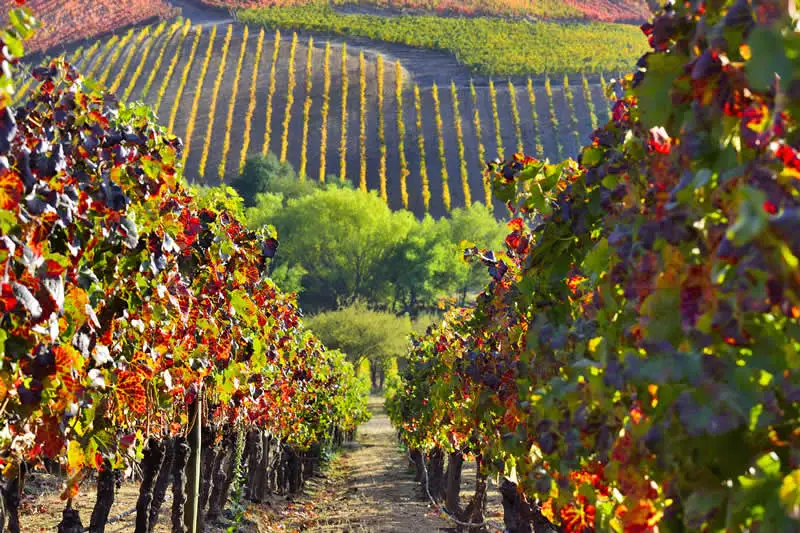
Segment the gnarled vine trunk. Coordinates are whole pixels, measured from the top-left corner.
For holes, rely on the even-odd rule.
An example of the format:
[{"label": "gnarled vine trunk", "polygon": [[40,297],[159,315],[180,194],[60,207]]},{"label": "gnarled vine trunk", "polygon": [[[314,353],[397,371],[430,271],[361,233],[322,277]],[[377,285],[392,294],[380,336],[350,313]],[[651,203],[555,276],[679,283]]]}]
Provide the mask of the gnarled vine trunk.
[{"label": "gnarled vine trunk", "polygon": [[266,468],[261,469],[264,458],[264,442],[259,431],[254,430],[249,432],[248,437],[250,444],[248,456],[248,471],[246,497],[252,501],[259,501],[261,496],[257,488],[263,483],[263,480],[266,476]]},{"label": "gnarled vine trunk", "polygon": [[102,466],[102,470],[97,474],[97,493],[96,500],[91,517],[89,529],[90,533],[104,533],[105,529],[115,497],[115,474],[109,460],[105,459]]},{"label": "gnarled vine trunk", "polygon": [[447,468],[445,474],[445,496],[444,500],[447,511],[459,518],[462,513],[460,502],[460,492],[461,478],[463,466],[463,454],[459,451],[448,453]]},{"label": "gnarled vine trunk", "polygon": [[[476,471],[475,490],[470,502],[462,514],[463,522],[474,524],[482,524],[485,519],[484,512],[485,512],[487,497],[487,476],[481,470],[481,459],[480,455],[477,459]],[[479,526],[477,527],[471,527],[468,529],[469,533],[476,533],[484,531],[486,529]]]},{"label": "gnarled vine trunk", "polygon": [[154,438],[149,438],[144,451],[144,457],[141,464],[142,472],[142,480],[136,507],[135,533],[148,533],[150,517],[150,512],[153,499],[153,493],[158,475],[164,461],[165,449],[165,445]]},{"label": "gnarled vine trunk", "polygon": [[415,473],[414,482],[424,482],[424,469],[423,456],[420,450],[416,449],[412,449],[409,453],[410,459],[415,469]]},{"label": "gnarled vine trunk", "polygon": [[[440,448],[435,448],[428,454],[427,471],[427,480],[422,479],[424,484],[427,481],[428,491],[433,499],[437,502],[443,501],[445,495],[444,486],[444,451]],[[425,490],[424,485],[422,490]]]},{"label": "gnarled vine trunk", "polygon": [[175,443],[174,439],[166,439],[164,442],[164,458],[156,480],[153,492],[153,500],[151,504],[148,521],[148,532],[152,533],[158,520],[161,508],[164,502],[168,488],[169,488],[175,449]]},{"label": "gnarled vine trunk", "polygon": [[62,512],[62,521],[57,525],[57,533],[83,533],[83,526],[80,519],[78,510],[71,508],[71,504],[68,502],[67,506]]},{"label": "gnarled vine trunk", "polygon": [[206,516],[206,521],[210,522],[217,519],[224,505],[223,496],[223,492],[226,482],[228,476],[229,464],[232,460],[234,452],[233,447],[233,439],[230,431],[226,429],[219,447],[213,470],[213,483],[210,496],[208,510]]},{"label": "gnarled vine trunk", "polygon": [[187,498],[186,489],[186,467],[188,463],[191,450],[185,437],[176,437],[174,447],[174,455],[172,469],[172,476],[173,480],[172,487],[173,501],[171,513],[172,525],[172,533],[186,533],[186,529],[184,523],[184,511]]},{"label": "gnarled vine trunk", "polygon": [[6,486],[3,490],[3,495],[5,502],[8,515],[8,531],[11,533],[20,533],[19,514],[20,495],[24,484],[24,478],[22,472],[18,476],[8,481]]},{"label": "gnarled vine trunk", "polygon": [[537,503],[528,501],[518,492],[516,484],[505,478],[500,487],[500,491],[503,499],[504,520],[508,533],[560,533],[559,528],[553,524],[543,515]]}]

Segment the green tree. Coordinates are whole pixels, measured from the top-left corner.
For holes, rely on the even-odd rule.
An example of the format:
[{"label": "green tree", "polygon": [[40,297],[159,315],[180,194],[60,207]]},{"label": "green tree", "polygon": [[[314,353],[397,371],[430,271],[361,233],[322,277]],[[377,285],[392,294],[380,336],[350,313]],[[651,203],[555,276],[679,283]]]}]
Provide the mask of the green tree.
[{"label": "green tree", "polygon": [[363,361],[368,360],[374,390],[383,387],[384,369],[390,360],[404,354],[407,348],[408,337],[412,330],[410,319],[406,316],[399,317],[392,313],[369,309],[364,301],[360,300],[334,311],[328,311],[310,317],[305,324],[323,341],[328,348],[341,350],[353,364],[359,367]]},{"label": "green tree", "polygon": [[258,155],[248,158],[242,171],[230,184],[244,200],[246,208],[256,206],[259,202],[259,195],[265,193],[278,195],[285,201],[289,199],[301,197],[312,193],[316,187],[315,183],[310,180],[301,181],[290,163],[286,162],[281,162],[275,154],[271,153],[265,155]]},{"label": "green tree", "polygon": [[286,206],[265,216],[256,212],[251,219],[274,225],[281,241],[276,264],[301,265],[306,271],[302,279],[303,291],[300,296],[301,303],[306,310],[315,311],[335,309],[340,305],[352,304],[359,296],[376,305],[384,304],[376,291],[382,286],[379,266],[384,257],[405,239],[417,221],[408,211],[394,212],[374,193],[329,185],[306,196],[288,199]]}]

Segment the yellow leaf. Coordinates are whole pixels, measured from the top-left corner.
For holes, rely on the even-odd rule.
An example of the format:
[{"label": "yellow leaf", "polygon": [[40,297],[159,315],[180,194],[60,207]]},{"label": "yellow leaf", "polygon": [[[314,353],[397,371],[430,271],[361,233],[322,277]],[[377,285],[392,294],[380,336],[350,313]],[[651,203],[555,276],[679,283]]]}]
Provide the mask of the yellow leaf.
[{"label": "yellow leaf", "polygon": [[603,337],[595,337],[589,341],[588,346],[591,353],[595,353],[598,347],[603,340]]},{"label": "yellow leaf", "polygon": [[793,518],[797,518],[800,514],[800,469],[796,469],[784,478],[781,488],[779,490],[779,497],[781,502],[784,506],[788,513]]},{"label": "yellow leaf", "polygon": [[85,459],[83,451],[80,445],[77,441],[70,441],[68,446],[67,457],[67,464],[68,472],[73,475],[79,472],[85,467]]}]

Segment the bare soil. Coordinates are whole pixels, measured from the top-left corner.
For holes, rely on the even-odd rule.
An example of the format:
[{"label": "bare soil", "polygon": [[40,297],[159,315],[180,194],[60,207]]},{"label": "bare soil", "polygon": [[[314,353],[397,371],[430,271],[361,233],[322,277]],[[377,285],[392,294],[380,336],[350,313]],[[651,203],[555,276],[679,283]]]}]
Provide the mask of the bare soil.
[{"label": "bare soil", "polygon": [[450,524],[439,516],[431,506],[421,499],[418,483],[414,482],[405,453],[398,446],[395,433],[384,411],[382,397],[371,397],[370,402],[373,418],[358,430],[358,441],[350,446],[326,469],[326,478],[309,483],[306,493],[295,502],[289,511],[305,510],[300,516],[292,516],[284,510],[269,517],[280,520],[264,525],[267,531],[350,532],[384,532],[388,533],[453,531]]}]

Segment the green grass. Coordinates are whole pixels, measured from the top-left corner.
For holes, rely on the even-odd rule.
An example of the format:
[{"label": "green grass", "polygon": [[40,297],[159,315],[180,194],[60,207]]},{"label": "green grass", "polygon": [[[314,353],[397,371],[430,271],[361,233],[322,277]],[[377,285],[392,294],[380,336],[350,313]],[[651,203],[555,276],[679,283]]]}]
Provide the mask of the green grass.
[{"label": "green grass", "polygon": [[311,5],[279,8],[258,8],[241,10],[237,16],[244,23],[339,34],[450,52],[463,64],[482,74],[495,75],[511,75],[629,70],[634,63],[648,48],[647,42],[639,29],[631,25],[593,22],[587,23],[526,22],[492,18],[450,18],[410,15],[386,17],[375,15],[338,13],[328,4]]}]

